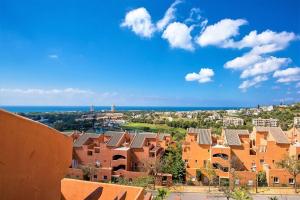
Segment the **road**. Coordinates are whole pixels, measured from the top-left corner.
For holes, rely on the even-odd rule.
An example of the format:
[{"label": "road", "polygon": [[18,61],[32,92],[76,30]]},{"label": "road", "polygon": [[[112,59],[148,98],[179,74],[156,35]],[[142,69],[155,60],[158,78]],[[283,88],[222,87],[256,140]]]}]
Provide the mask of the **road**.
[{"label": "road", "polygon": [[[212,199],[217,200],[225,200],[227,199],[223,196],[219,194],[212,194],[194,193],[181,193],[181,200],[208,200]],[[252,195],[253,199],[256,200],[269,200],[269,197],[277,196],[278,200],[298,200],[300,199],[300,195]],[[170,200],[175,200],[175,197],[179,194],[177,193],[171,193],[167,199]]]}]

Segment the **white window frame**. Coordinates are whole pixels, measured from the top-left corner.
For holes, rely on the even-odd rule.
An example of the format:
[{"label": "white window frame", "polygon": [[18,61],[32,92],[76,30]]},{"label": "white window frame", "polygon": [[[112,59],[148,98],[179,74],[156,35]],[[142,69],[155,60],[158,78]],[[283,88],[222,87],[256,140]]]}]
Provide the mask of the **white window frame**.
[{"label": "white window frame", "polygon": [[[273,177],[273,182],[277,184],[280,183],[279,177]],[[275,181],[275,178],[277,178],[277,181]]]},{"label": "white window frame", "polygon": [[[289,178],[289,183],[290,185],[294,185],[295,183],[295,182],[294,178]],[[294,180],[293,181],[291,184],[290,180]]]}]

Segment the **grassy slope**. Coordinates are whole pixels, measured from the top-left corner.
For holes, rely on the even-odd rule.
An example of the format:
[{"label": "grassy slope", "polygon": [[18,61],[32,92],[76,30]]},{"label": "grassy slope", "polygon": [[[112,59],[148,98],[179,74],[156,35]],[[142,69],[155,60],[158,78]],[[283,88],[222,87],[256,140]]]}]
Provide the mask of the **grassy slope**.
[{"label": "grassy slope", "polygon": [[186,130],[182,128],[177,128],[169,127],[168,125],[164,124],[158,124],[140,123],[135,123],[131,122],[126,124],[122,127],[125,129],[132,130],[137,130],[153,132],[167,133],[171,133],[175,138],[174,137],[175,141],[177,139],[181,140],[185,135],[186,134]]}]

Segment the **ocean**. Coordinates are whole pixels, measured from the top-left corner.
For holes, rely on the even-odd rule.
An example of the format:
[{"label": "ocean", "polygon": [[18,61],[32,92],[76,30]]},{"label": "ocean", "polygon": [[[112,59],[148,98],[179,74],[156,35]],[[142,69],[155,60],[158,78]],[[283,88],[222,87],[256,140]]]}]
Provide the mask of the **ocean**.
[{"label": "ocean", "polygon": [[[3,109],[12,112],[20,113],[41,112],[86,112],[90,110],[90,106],[0,106],[0,109]],[[234,110],[242,108],[243,107],[178,107],[158,106],[115,106],[116,112],[119,111],[195,111],[199,110],[203,111],[216,110]],[[94,110],[97,111],[110,111],[112,107],[108,106],[94,106]]]}]

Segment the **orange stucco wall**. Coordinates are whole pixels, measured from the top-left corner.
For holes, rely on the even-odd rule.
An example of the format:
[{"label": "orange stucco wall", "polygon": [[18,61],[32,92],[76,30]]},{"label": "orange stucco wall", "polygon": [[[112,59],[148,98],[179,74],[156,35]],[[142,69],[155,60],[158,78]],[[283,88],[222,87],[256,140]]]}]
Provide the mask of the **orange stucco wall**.
[{"label": "orange stucco wall", "polygon": [[96,189],[96,188],[101,187],[103,188],[102,193],[99,199],[100,200],[107,200],[114,199],[118,194],[123,192],[126,191],[126,195],[125,200],[143,200],[144,198],[144,189],[140,187],[122,186],[121,185],[109,184],[93,182],[89,182],[85,181],[69,179],[64,179],[61,181],[62,185],[62,192],[63,200],[80,200],[84,199],[92,192]]},{"label": "orange stucco wall", "polygon": [[40,200],[59,200],[61,196],[61,187],[60,182],[66,173],[71,162],[72,148],[72,139],[53,129],[41,124],[8,112],[0,110],[0,136],[1,134],[0,145],[1,149],[0,154],[0,199],[11,200],[21,199]]},{"label": "orange stucco wall", "polygon": [[209,160],[210,156],[210,145],[199,145],[196,141],[196,136],[197,135],[188,133],[186,136],[185,140],[185,144],[183,145],[182,158],[186,163],[187,168],[186,171],[186,178],[188,179],[196,176],[196,173],[197,169],[200,169],[204,167],[204,161],[205,161]]}]

